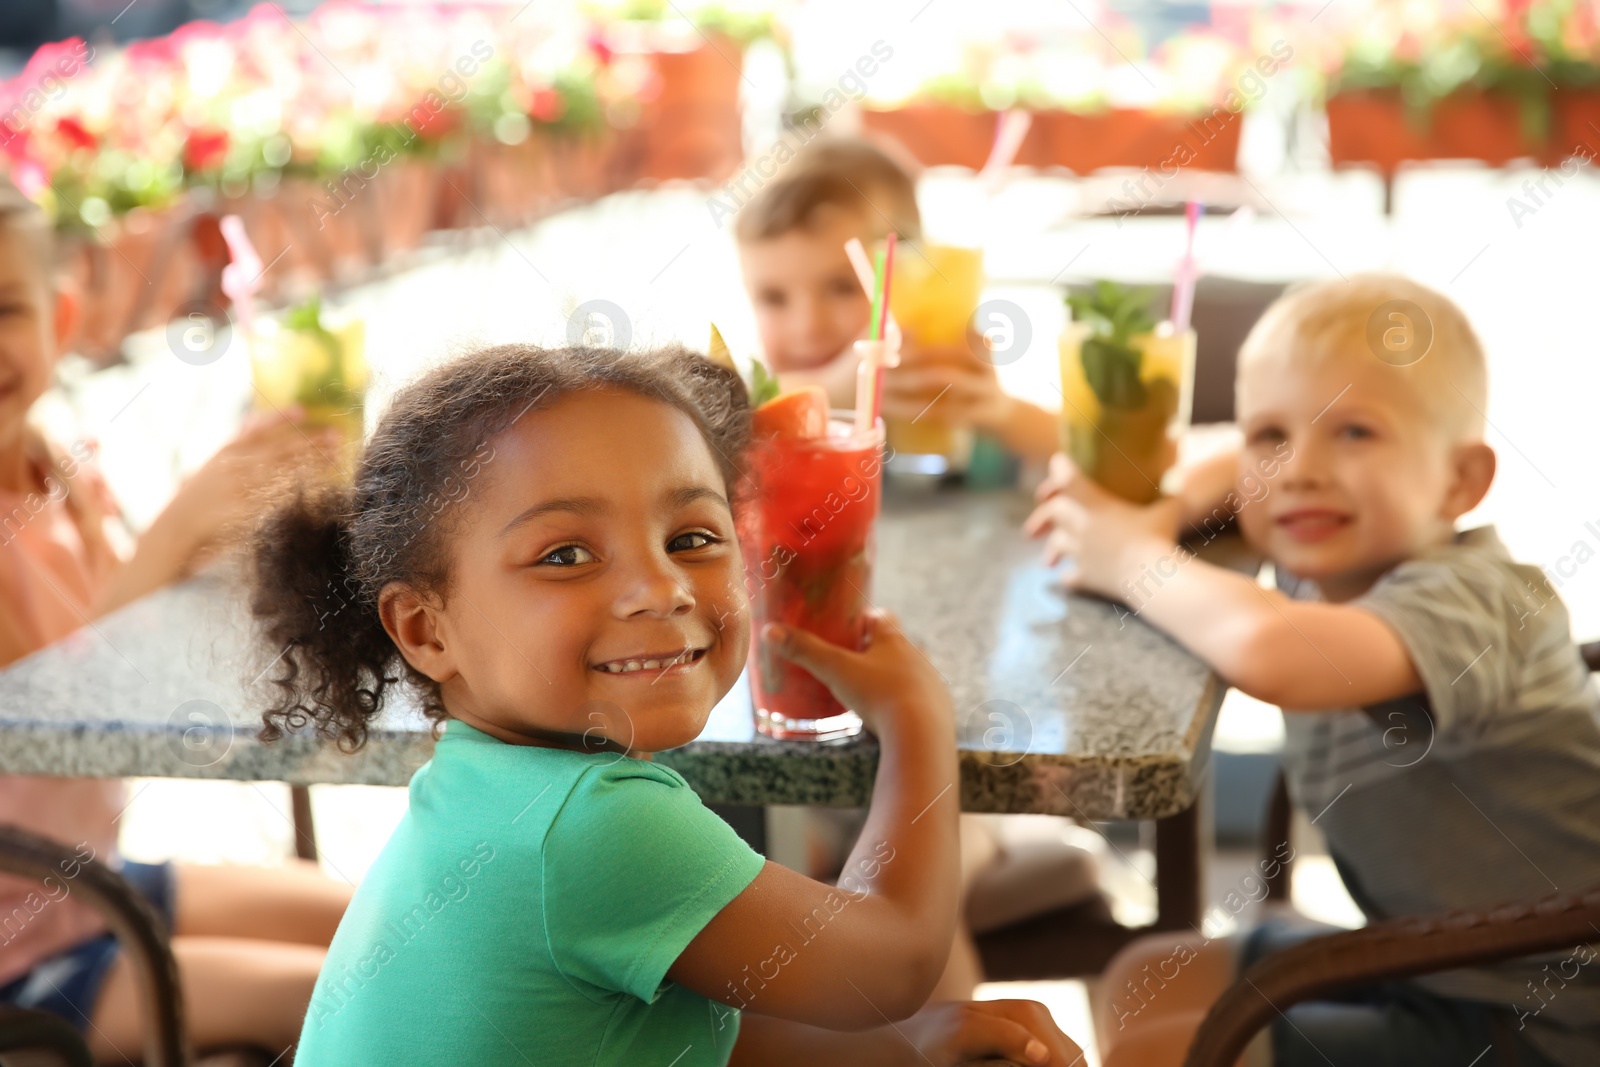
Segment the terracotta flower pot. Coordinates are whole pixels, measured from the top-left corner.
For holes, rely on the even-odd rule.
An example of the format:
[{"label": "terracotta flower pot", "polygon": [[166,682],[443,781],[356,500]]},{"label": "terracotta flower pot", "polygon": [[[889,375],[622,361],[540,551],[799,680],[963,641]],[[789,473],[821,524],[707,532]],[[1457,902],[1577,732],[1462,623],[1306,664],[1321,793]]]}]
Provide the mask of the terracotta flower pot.
[{"label": "terracotta flower pot", "polygon": [[[885,136],[896,142],[925,166],[948,165],[964,166],[974,170],[981,168],[987,159],[994,141],[997,117],[994,111],[971,111],[947,105],[926,104],[881,111],[868,109],[862,112],[862,126],[867,131]],[[1023,149],[1036,137],[1031,129]]]},{"label": "terracotta flower pot", "polygon": [[[372,181],[358,176],[346,178],[342,184],[296,176],[283,178],[274,197],[287,231],[290,244],[285,260],[293,263],[293,274],[309,268],[319,282],[347,279],[360,274],[373,257],[370,227],[363,223],[363,212],[374,212],[377,195],[372,188]],[[270,261],[267,251],[259,249],[264,262]]]},{"label": "terracotta flower pot", "polygon": [[492,141],[481,141],[474,144],[470,157],[478,206],[497,227],[518,227],[530,224],[548,209],[556,194],[556,182],[550,171],[550,154],[543,137],[534,134],[515,146]]},{"label": "terracotta flower pot", "polygon": [[101,240],[87,244],[86,287],[98,289],[97,299],[87,308],[81,334],[82,350],[93,357],[106,357],[118,351],[126,334],[164,322],[174,309],[186,301],[198,278],[198,267],[188,241],[188,207],[181,203],[161,209],[136,208],[101,229]]},{"label": "terracotta flower pot", "polygon": [[420,245],[424,236],[436,227],[437,190],[440,183],[438,169],[431,160],[414,157],[404,157],[392,161],[383,167],[375,183],[376,213],[381,225],[383,255],[387,257],[412,251]]},{"label": "terracotta flower pot", "polygon": [[1406,113],[1397,90],[1340,92],[1327,99],[1330,156],[1335,166],[1357,163],[1373,164],[1385,174],[1393,174],[1401,162],[1437,159],[1477,159],[1499,166],[1520,158],[1531,158],[1543,164],[1558,162],[1571,147],[1562,137],[1539,142],[1525,134],[1516,101],[1506,95],[1464,89],[1440,100],[1430,110],[1426,126],[1416,125]]},{"label": "terracotta flower pot", "polygon": [[[1058,110],[1036,111],[1015,162],[1027,166],[1063,166],[1083,175],[1106,167],[1157,167],[1168,165],[1205,170],[1234,171],[1241,127],[1239,114],[1222,109],[1192,117],[1135,109],[1112,109],[1101,113],[1081,114]],[[864,111],[864,127],[895,139],[925,165],[952,164],[979,170],[986,162],[994,142],[997,114],[990,111],[970,111],[946,105],[914,105],[890,111]]]},{"label": "terracotta flower pot", "polygon": [[687,51],[656,51],[648,54],[660,92],[643,102],[638,122],[628,134],[639,141],[636,179],[664,180],[705,178],[721,182],[733,173],[742,159],[742,128],[739,99],[743,54],[737,41],[715,34],[706,43]]},{"label": "terracotta flower pot", "polygon": [[554,193],[556,199],[595,199],[631,185],[637,170],[625,156],[628,139],[624,134],[611,130],[597,133],[576,135],[549,134],[544,142],[549,154]]},{"label": "terracotta flower pot", "polygon": [[1111,109],[1101,113],[1080,114],[1063,111],[1041,111],[1034,114],[1033,125],[1018,157],[1019,164],[1064,166],[1081,175],[1109,167],[1160,168],[1233,172],[1236,168],[1241,122],[1239,113],[1220,108],[1192,116],[1136,109]]},{"label": "terracotta flower pot", "polygon": [[1600,90],[1568,88],[1555,95],[1555,138],[1559,151],[1564,157],[1581,150],[1591,159],[1600,156]]}]

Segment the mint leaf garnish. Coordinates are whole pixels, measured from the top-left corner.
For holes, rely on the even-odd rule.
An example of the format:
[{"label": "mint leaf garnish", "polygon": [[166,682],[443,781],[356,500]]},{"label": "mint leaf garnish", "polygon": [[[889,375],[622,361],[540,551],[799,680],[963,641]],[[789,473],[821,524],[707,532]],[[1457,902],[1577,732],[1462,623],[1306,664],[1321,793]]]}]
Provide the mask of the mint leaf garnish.
[{"label": "mint leaf garnish", "polygon": [[769,372],[760,359],[752,359],[750,388],[749,392],[751,408],[757,407],[776,397],[780,391],[777,378]]},{"label": "mint leaf garnish", "polygon": [[1128,289],[1112,281],[1096,281],[1093,293],[1069,293],[1066,298],[1074,320],[1088,326],[1091,335],[1082,344],[1081,358],[1086,380],[1102,405],[1115,408],[1138,408],[1146,404],[1146,388],[1141,376],[1142,352],[1131,343],[1135,336],[1150,333],[1156,324],[1149,310],[1150,289]]}]

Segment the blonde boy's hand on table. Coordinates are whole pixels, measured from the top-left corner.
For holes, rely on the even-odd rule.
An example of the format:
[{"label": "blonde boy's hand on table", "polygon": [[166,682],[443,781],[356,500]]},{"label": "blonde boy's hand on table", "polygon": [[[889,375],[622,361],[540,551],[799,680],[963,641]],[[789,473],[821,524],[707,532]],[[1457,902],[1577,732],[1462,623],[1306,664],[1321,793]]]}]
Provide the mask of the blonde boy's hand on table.
[{"label": "blonde boy's hand on table", "polygon": [[1071,556],[1076,567],[1063,578],[1068,587],[1115,598],[1124,595],[1124,583],[1138,576],[1143,567],[1175,551],[1181,508],[1179,500],[1165,497],[1149,505],[1134,505],[1108,492],[1080,472],[1066,455],[1059,453],[1051,457],[1049,474],[1036,492],[1037,505],[1022,528],[1029,538],[1045,538],[1045,562],[1051,566]]}]

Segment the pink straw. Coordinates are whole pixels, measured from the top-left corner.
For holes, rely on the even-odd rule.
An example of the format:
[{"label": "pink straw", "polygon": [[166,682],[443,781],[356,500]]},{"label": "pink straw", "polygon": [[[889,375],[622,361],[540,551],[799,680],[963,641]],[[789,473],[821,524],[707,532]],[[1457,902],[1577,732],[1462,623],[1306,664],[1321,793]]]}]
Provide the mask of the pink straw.
[{"label": "pink straw", "polygon": [[979,172],[979,176],[992,193],[1001,173],[1013,162],[1031,127],[1032,115],[1028,110],[1013,108],[1002,113],[997,123],[995,140],[989,157]]},{"label": "pink straw", "polygon": [[231,301],[242,331],[247,339],[253,336],[254,295],[261,287],[264,267],[246,232],[243,222],[237,215],[227,215],[219,220],[219,226],[230,254],[231,261],[221,272],[221,288]]},{"label": "pink straw", "polygon": [[[897,232],[891,231],[887,236],[881,297],[882,307],[878,340],[885,343],[874,362],[873,389],[868,421],[869,428],[876,423],[881,407],[885,370],[888,364],[887,349],[893,323],[890,307],[891,284],[897,243]],[[898,346],[898,330],[893,335]],[[897,357],[893,362],[898,363]]]},{"label": "pink straw", "polygon": [[1189,328],[1198,273],[1194,250],[1198,222],[1203,206],[1199,200],[1189,200],[1186,205],[1186,249],[1177,269],[1174,286],[1171,319],[1174,331],[1181,333]]},{"label": "pink straw", "polygon": [[878,336],[874,339],[883,340],[886,336],[890,303],[891,281],[898,235],[892,230],[887,236],[881,299],[882,303],[882,314],[880,318]]}]

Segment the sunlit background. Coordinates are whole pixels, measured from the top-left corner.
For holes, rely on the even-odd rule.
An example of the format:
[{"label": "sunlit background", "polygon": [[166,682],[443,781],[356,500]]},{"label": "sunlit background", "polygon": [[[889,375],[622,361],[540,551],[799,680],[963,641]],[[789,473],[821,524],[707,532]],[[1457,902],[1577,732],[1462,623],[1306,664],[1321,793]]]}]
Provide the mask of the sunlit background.
[{"label": "sunlit background", "polygon": [[[253,400],[250,354],[205,269],[219,253],[207,219],[239,213],[263,263],[256,300],[263,317],[320,290],[332,314],[364,318],[372,375],[368,422],[395,384],[466,343],[492,339],[704,342],[714,321],[741,359],[757,351],[726,217],[745,163],[813,128],[894,137],[926,165],[918,191],[930,235],[982,244],[989,296],[1020,305],[1030,344],[1000,375],[1008,390],[1050,403],[1065,285],[1098,279],[1167,284],[1183,251],[1183,202],[1205,201],[1195,253],[1210,284],[1280,285],[1374,269],[1399,270],[1445,292],[1467,310],[1491,358],[1490,439],[1502,461],[1493,492],[1469,521],[1494,522],[1516,557],[1543,565],[1569,606],[1577,638],[1600,636],[1600,497],[1595,494],[1600,372],[1593,238],[1600,230],[1600,189],[1588,160],[1600,143],[1600,64],[1595,4],[1333,0],[1304,4],[916,0],[750,4],[249,4],[168,0],[9,0],[0,11],[8,172],[50,211],[93,312],[43,410],[61,440],[91,439],[134,527],[150,521],[181,477],[225,441]],[[292,852],[284,786],[142,781],[121,826],[127,856],[270,863]],[[405,807],[403,790],[329,786],[314,791],[323,861],[331,873],[357,882]],[[1215,745],[1225,754],[1272,753],[1282,730],[1276,710],[1230,694]],[[1106,861],[1123,916],[1151,913],[1153,860],[1136,839],[1114,833]],[[1324,856],[1296,869],[1295,901],[1311,915],[1350,925],[1360,921]],[[979,175],[1006,112],[1033,116],[1013,164]],[[1039,989],[1066,1030],[1087,1041],[1082,983]],[[1224,128],[1198,165],[1166,166],[1186,121]],[[1218,900],[1255,861],[1251,845],[1224,845],[1210,878]],[[445,101],[386,162],[365,169],[433,92]],[[173,338],[195,323],[216,333],[202,360],[183,359]],[[1228,367],[1211,367],[1212,417],[1225,417]],[[1218,796],[1223,829],[1260,798]],[[1125,159],[1095,155],[1126,134]]]}]

